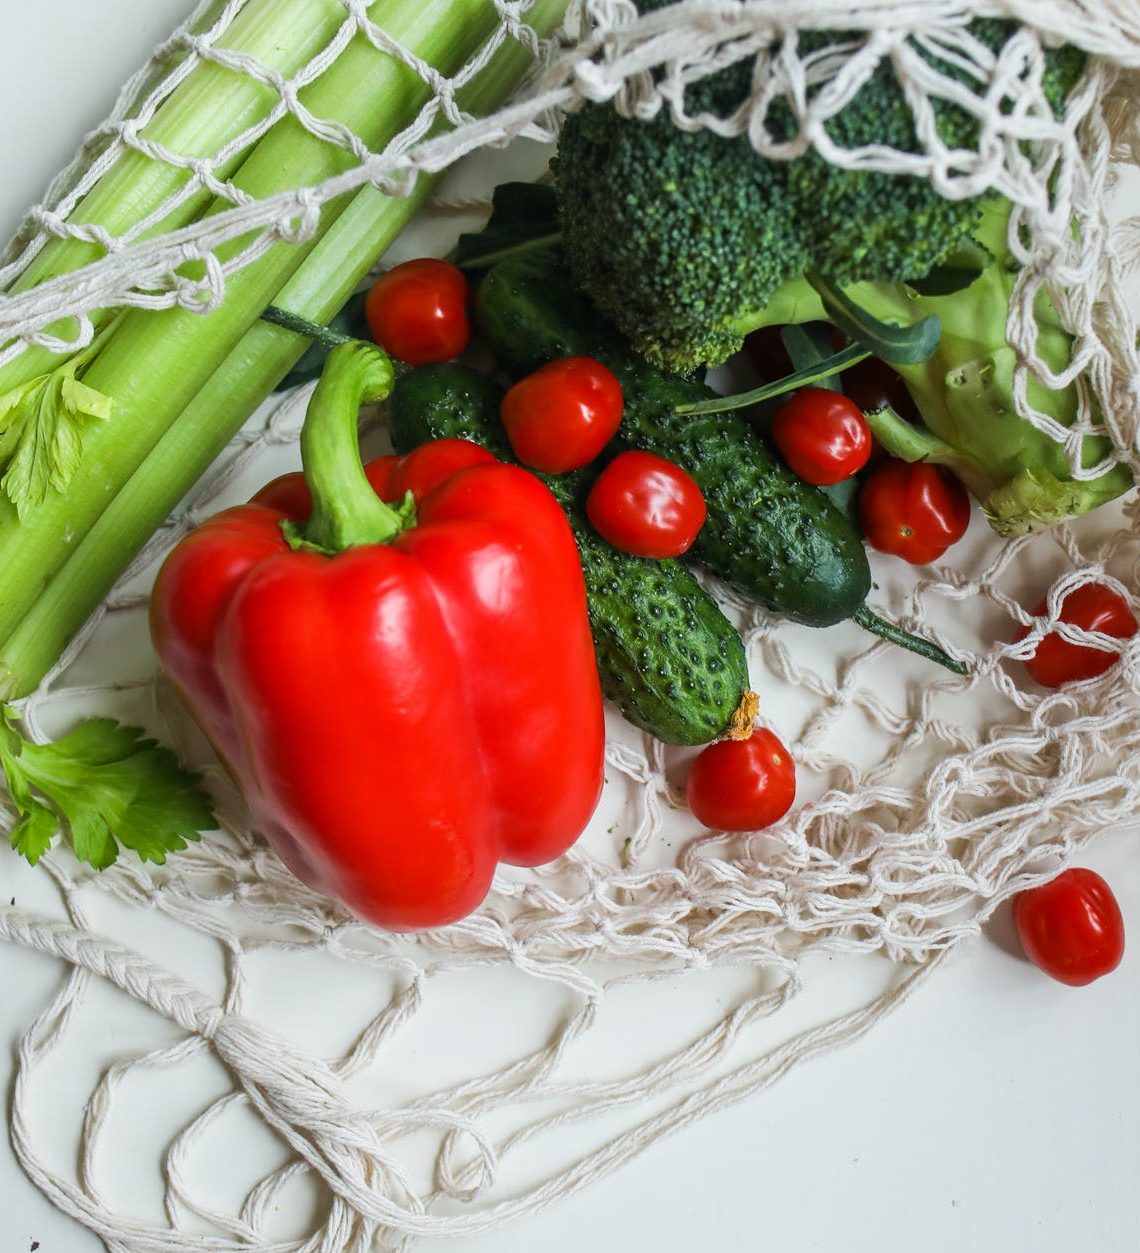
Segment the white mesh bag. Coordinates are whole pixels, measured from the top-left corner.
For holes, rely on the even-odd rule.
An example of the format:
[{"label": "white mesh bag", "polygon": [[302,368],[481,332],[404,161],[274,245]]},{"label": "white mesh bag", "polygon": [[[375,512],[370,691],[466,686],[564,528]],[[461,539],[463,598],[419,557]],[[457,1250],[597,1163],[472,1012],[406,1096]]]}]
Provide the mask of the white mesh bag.
[{"label": "white mesh bag", "polygon": [[[95,395],[74,416],[82,441],[110,440],[97,397],[121,384],[108,343],[167,352],[154,327],[183,336],[176,366],[129,400],[150,422],[115,440],[122,484],[142,464],[181,465],[182,478],[151,506],[153,535],[111,593],[77,577],[71,610],[95,611],[41,684],[18,702],[30,737],[49,737],[63,702],[143,722],[205,772],[222,827],[158,868],[124,858],[98,876],[59,846],[41,864],[59,895],[55,912],[0,903],[0,936],[68,962],[73,972],[21,1042],[11,1129],[22,1166],[53,1202],[120,1250],[403,1248],[420,1236],[482,1232],[577,1191],[657,1138],[767,1086],[801,1060],[866,1031],[1017,890],[1050,877],[1084,841],[1135,814],[1140,796],[1140,644],[1101,639],[1121,660],[1106,676],[1051,693],[1026,683],[1020,660],[1044,630],[1025,610],[1047,588],[1051,615],[1072,588],[1095,577],[1138,601],[1140,556],[1132,498],[1050,531],[1002,540],[979,522],[945,562],[917,569],[875,558],[876,607],[964,656],[970,675],[952,676],[843,624],[819,633],[783,622],[709,580],[745,638],[762,718],[795,748],[801,796],[789,817],[760,835],[703,832],[681,804],[687,750],[668,749],[610,715],[605,797],[585,837],[563,860],[537,871],[504,870],[478,913],[442,931],[398,938],[358,922],[296,882],[247,822],[238,796],[155,671],[140,609],[162,556],[194,524],[293,464],[308,388],[268,396],[305,346],[257,317],[268,302],[327,322],[413,217],[414,230],[380,265],[424,247],[445,252],[459,231],[485,219],[487,191],[506,170],[540,169],[565,112],[614,97],[630,115],[667,108],[684,127],[684,85],[742,58],[755,58],[754,100],[718,126],[748,135],[765,155],[793,159],[810,143],[831,163],[924,175],[948,198],[997,190],[1014,204],[1022,266],[1008,325],[1021,415],[1066,445],[1076,479],[1140,462],[1140,358],[1122,279],[1140,244],[1135,225],[1110,229],[1106,201],[1115,166],[1140,152],[1140,13],[1126,0],[1011,0],[989,4],[692,0],[639,18],[629,0],[463,0],[455,6],[368,5],[362,0],[210,0],[154,55],[8,247],[0,265],[0,397],[36,380],[68,353]],[[94,981],[107,979],[171,1025],[165,1044],[109,1066],[89,1093],[76,1172],[48,1163],[33,1116],[46,1065],[79,1028]],[[206,1057],[222,1063],[215,1098],[186,1115],[163,1152],[164,1220],[133,1214],[100,1190],[99,1154],[118,1099],[143,1074],[169,1087]],[[587,1052],[599,1017],[665,975],[713,976],[744,970],[749,989],[698,1026],[676,1022],[644,1069],[601,1074]],[[417,1024],[491,975],[532,1025],[495,1060],[435,1078],[401,1069]],[[259,985],[318,958],[358,1000],[358,1031],[335,1055],[319,1054],[265,1014]],[[781,1011],[803,986],[809,956],[876,953],[895,970],[885,994],[797,1034],[780,1029]],[[823,125],[888,57],[917,120],[921,152],[838,149]],[[277,1145],[224,1213],[196,1190],[195,1173],[219,1126],[253,1115]],[[136,952],[126,920],[142,911],[163,930],[167,955],[187,944],[215,949],[223,974],[210,992],[177,976],[178,960]],[[1067,41],[1090,55],[1064,116],[1054,117],[1040,89],[1043,49]],[[1071,370],[1056,377],[1036,354],[1035,295],[1046,290],[1075,341]],[[978,152],[948,150],[925,119],[948,93],[983,124]],[[1029,378],[1054,387],[1080,380],[1082,406],[1073,427],[1061,427],[1029,403]],[[800,140],[781,145],[752,123],[774,92],[792,102]],[[995,57],[968,35],[973,16],[1012,17],[1024,26]],[[859,32],[827,59],[798,54],[792,34],[813,29]],[[65,645],[37,626],[19,652],[32,674]],[[299,1189],[312,1199],[294,1232],[276,1231],[275,1206]],[[13,548],[16,510],[0,509],[0,562],[41,559]],[[936,73],[922,48],[971,69],[976,91]],[[60,569],[89,570],[82,529],[60,549]],[[1108,436],[1106,464],[1080,466],[1079,439]],[[93,505],[87,525],[105,549],[118,523]],[[53,526],[51,483],[25,509]],[[431,8],[455,10],[442,28]]]}]

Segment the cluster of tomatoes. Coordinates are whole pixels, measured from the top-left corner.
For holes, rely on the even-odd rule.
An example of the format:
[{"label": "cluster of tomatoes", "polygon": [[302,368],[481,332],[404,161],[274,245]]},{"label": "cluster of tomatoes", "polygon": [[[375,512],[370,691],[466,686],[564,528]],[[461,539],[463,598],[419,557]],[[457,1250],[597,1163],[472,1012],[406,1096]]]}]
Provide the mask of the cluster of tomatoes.
[{"label": "cluster of tomatoes", "polygon": [[[799,389],[774,413],[771,438],[790,469],[812,485],[832,486],[867,470],[858,498],[859,520],[867,543],[916,565],[935,561],[965,534],[970,520],[970,500],[959,479],[942,467],[882,457],[871,463],[875,443],[863,413],[887,403],[904,413],[910,404],[899,379],[879,363],[868,361],[845,375],[846,394],[815,386]],[[617,433],[624,407],[620,382],[605,366],[589,358],[569,357],[547,364],[515,384],[505,395],[500,414],[513,451],[520,462],[543,473],[565,473],[593,463]],[[649,453],[629,451],[612,458],[598,476],[587,498],[587,515],[600,534],[619,549],[647,558],[674,558],[689,550],[706,517],[705,503],[699,486],[681,466]],[[1116,968],[1123,954],[1124,932],[1120,909],[1107,882],[1090,870],[1074,869],[1014,898],[1014,919],[1025,953],[1044,971],[1066,984],[1085,984]],[[369,294],[365,310],[372,336],[393,356],[411,365],[453,359],[465,349],[471,336],[468,281],[458,268],[434,258],[399,265],[380,278]],[[758,830],[786,815],[796,796],[793,756],[773,733],[757,726],[747,739],[727,739],[705,747],[692,763],[685,790],[691,811],[708,828],[729,831]],[[1044,635],[1025,664],[1034,681],[1051,688],[1101,675],[1118,660],[1115,653],[1080,644],[1053,630]],[[1093,582],[1073,589],[1058,607],[1057,622],[1117,638],[1130,638],[1139,628],[1126,599],[1109,586]],[[1042,600],[1032,616],[1045,617],[1049,606]]]}]

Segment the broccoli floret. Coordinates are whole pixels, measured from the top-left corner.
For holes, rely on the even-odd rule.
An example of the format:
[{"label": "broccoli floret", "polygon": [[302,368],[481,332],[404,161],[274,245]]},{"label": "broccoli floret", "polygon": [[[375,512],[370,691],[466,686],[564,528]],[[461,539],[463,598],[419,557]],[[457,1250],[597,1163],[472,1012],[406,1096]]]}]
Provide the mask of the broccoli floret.
[{"label": "broccoli floret", "polygon": [[[725,138],[706,128],[693,133],[676,127],[665,111],[650,121],[622,118],[610,104],[589,106],[565,121],[555,167],[566,256],[575,280],[650,359],[669,368],[687,371],[723,360],[739,347],[744,335],[760,326],[799,320],[795,311],[813,298],[804,273],[811,271],[834,283],[869,281],[909,282],[922,278],[961,246],[979,221],[979,199],[946,200],[923,177],[837,168],[811,152],[785,163],[759,157],[746,136]],[[844,148],[884,143],[902,151],[920,151],[911,112],[890,65],[884,61],[848,105],[827,123],[830,137]],[[686,111],[728,114],[750,94],[751,65],[731,66],[687,89]],[[1083,67],[1083,55],[1071,48],[1047,53],[1046,94],[1057,109]],[[952,103],[934,103],[940,135],[951,148],[969,148],[977,143],[977,119]],[[984,44],[997,52],[1017,27],[1012,23],[980,18],[968,28]],[[863,37],[848,31],[801,34],[800,51],[810,54]],[[777,140],[791,139],[795,123],[785,102],[776,100],[765,123]],[[963,67],[931,59],[942,72],[965,79]]]},{"label": "broccoli floret", "polygon": [[741,161],[739,147],[708,131],[684,134],[683,142],[675,142],[676,127],[665,113],[645,122],[629,122],[608,106],[592,106],[566,121],[556,163],[564,247],[571,261],[576,282],[649,354],[681,370],[694,363],[722,360],[738,348],[741,336],[732,324],[740,308],[763,307],[788,276],[802,270],[809,260],[805,243],[785,226],[791,215],[785,164]]}]

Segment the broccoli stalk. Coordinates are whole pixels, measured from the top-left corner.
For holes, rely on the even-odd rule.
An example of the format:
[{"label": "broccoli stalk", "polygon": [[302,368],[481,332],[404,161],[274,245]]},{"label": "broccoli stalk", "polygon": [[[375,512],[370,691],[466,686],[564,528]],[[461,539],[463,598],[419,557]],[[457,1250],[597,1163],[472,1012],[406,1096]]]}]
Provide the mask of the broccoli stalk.
[{"label": "broccoli stalk", "polygon": [[[993,528],[1006,536],[1039,529],[1113,499],[1133,485],[1130,471],[1120,464],[1091,481],[1074,480],[1065,448],[1016,414],[1013,397],[1014,351],[1004,339],[1015,268],[1006,243],[1009,204],[991,197],[946,200],[923,178],[830,166],[815,151],[788,161],[770,161],[757,153],[746,137],[679,129],[668,116],[628,120],[608,104],[589,106],[565,121],[554,169],[565,254],[573,279],[650,360],[683,374],[724,361],[755,328],[828,320],[898,368],[917,404],[927,429],[912,428],[890,413],[876,415],[875,432],[895,454],[951,464],[981,501]],[[846,148],[883,144],[906,151],[920,151],[908,101],[885,61],[827,125],[830,136]],[[729,115],[751,91],[751,66],[738,63],[686,89],[689,114]],[[1046,51],[1042,92],[1057,113],[1085,67],[1080,50],[1066,47]],[[1037,302],[1038,354],[1056,371],[1070,363],[1071,342],[1045,294]],[[941,139],[954,150],[977,145],[977,119],[947,99],[933,101]],[[1076,386],[1050,392],[1031,378],[1027,399],[1062,426],[1072,426],[1079,406]],[[937,347],[928,333],[922,358],[891,356],[875,333],[897,326],[917,331],[924,321],[927,332],[942,328]],[[1017,24],[978,18],[967,28],[979,47],[999,55]],[[826,55],[835,42],[861,38],[841,31],[800,34],[800,53]],[[775,100],[764,122],[776,139],[791,139],[794,122],[785,102]],[[1094,466],[1112,452],[1107,439],[1086,436],[1080,448],[1082,467]],[[941,73],[977,85],[968,67],[931,60]]]},{"label": "broccoli stalk", "polygon": [[[1122,495],[1134,485],[1132,472],[1121,464],[1090,480],[1074,479],[1065,447],[1015,412],[1013,381],[1016,354],[1006,341],[1005,328],[1017,267],[1006,242],[1010,204],[994,197],[981,205],[979,224],[972,237],[989,258],[976,278],[966,287],[946,295],[925,295],[901,283],[856,283],[846,288],[846,295],[873,318],[906,326],[931,315],[939,319],[941,334],[936,351],[920,363],[893,364],[918,408],[923,425],[909,424],[888,408],[867,416],[876,439],[890,454],[909,461],[925,460],[952,468],[979,501],[992,528],[1004,537],[1025,534],[1087,512]],[[814,286],[800,275],[780,288],[764,308],[734,320],[734,331],[742,337],[760,327],[833,320]],[[1049,368],[1060,373],[1070,362],[1071,340],[1046,294],[1041,292],[1034,305],[1038,327],[1037,352]],[[1028,402],[1063,426],[1071,426],[1079,410],[1076,385],[1050,391],[1030,375],[1027,385]],[[1081,443],[1081,466],[1096,466],[1112,452],[1108,438],[1088,436]]]},{"label": "broccoli stalk", "polygon": [[[900,316],[934,312],[943,327],[939,347],[927,361],[916,365],[896,365],[923,419],[926,431],[915,430],[888,412],[870,417],[875,436],[892,454],[913,460],[919,457],[952,467],[978,499],[992,528],[1004,537],[1024,534],[1085,513],[1120,496],[1135,484],[1129,467],[1120,463],[1094,479],[1074,479],[1066,448],[1015,412],[1013,393],[1015,352],[1005,340],[1005,324],[1017,269],[1007,247],[1008,202],[993,199],[985,204],[976,238],[994,257],[971,286],[947,296],[925,296],[887,285],[853,289],[853,297],[887,320],[892,303]],[[1062,371],[1071,361],[1071,341],[1046,293],[1040,292],[1035,303],[1038,354],[1053,371]],[[1077,385],[1050,391],[1030,375],[1027,385],[1028,403],[1063,426],[1072,426],[1078,411]],[[1080,465],[1087,468],[1098,464],[1112,453],[1108,438],[1088,436],[1081,441]]]}]

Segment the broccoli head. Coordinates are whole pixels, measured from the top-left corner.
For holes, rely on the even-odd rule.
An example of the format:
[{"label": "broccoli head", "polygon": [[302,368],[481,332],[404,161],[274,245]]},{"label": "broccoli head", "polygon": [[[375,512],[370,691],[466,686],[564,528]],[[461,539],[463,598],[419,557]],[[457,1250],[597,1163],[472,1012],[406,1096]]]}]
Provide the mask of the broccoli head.
[{"label": "broccoli head", "polygon": [[[960,247],[978,224],[979,199],[946,200],[922,177],[832,166],[813,151],[790,161],[771,161],[756,153],[746,136],[726,138],[706,129],[684,132],[663,113],[648,121],[624,118],[606,104],[589,106],[565,120],[555,168],[567,262],[577,282],[649,358],[672,369],[687,370],[718,363],[738,348],[744,335],[756,327],[800,320],[796,309],[813,298],[803,274],[812,272],[833,283],[910,282],[921,279]],[[884,143],[900,151],[921,152],[910,108],[890,64],[884,60],[851,101],[827,123],[830,138],[845,149]],[[752,66],[742,62],[688,87],[685,110],[726,116],[749,96]],[[1047,53],[1046,95],[1057,110],[1083,68],[1083,54],[1067,48]],[[971,113],[949,102],[935,102],[936,121],[943,141],[954,149],[977,145],[977,121]],[[1010,22],[979,18],[968,27],[975,38],[996,52],[1017,28]],[[807,32],[799,36],[799,51],[809,56],[865,36],[849,32]],[[785,101],[774,101],[765,124],[777,141],[793,137],[795,122]],[[929,57],[947,75],[967,79],[965,68]]]}]

